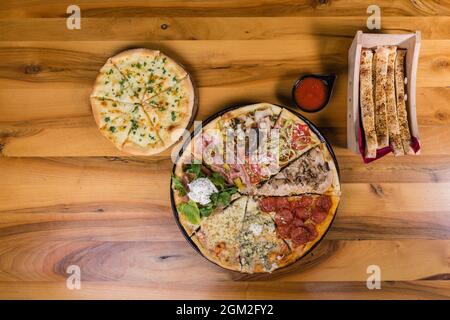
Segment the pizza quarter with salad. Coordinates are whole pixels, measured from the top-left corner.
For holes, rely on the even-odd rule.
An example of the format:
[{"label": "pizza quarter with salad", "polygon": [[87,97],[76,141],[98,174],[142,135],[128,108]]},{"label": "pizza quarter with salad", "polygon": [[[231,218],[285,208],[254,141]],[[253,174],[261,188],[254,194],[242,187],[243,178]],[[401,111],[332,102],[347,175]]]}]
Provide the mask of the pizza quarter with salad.
[{"label": "pizza quarter with salad", "polygon": [[[293,263],[306,254],[326,233],[335,215],[340,199],[340,184],[337,165],[327,142],[317,134],[317,130],[308,122],[285,108],[265,103],[260,103],[226,111],[210,121],[186,143],[175,164],[171,186],[174,213],[185,234],[203,256],[223,268],[244,273],[269,273]],[[248,151],[251,147],[250,130],[257,135],[257,148],[262,142],[261,136],[266,129],[277,131],[276,139],[268,135],[268,162],[254,161]],[[228,161],[226,155],[230,147],[230,136],[234,145],[241,138],[245,150],[232,149],[238,161]]]}]

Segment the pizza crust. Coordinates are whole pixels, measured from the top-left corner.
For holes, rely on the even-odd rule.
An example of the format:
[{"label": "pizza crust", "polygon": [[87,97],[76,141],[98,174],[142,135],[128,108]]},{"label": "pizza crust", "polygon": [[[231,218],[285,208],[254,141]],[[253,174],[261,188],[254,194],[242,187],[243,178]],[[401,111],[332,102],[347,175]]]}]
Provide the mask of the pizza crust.
[{"label": "pizza crust", "polygon": [[282,110],[282,108],[278,106],[272,104],[266,103],[257,103],[259,104],[254,104],[241,107],[230,111],[222,115],[222,119],[223,121],[227,121],[234,118],[244,117],[248,117],[248,113],[254,112],[258,110],[266,110],[270,112],[275,116],[278,117]]},{"label": "pizza crust", "polygon": [[230,261],[225,261],[214,255],[208,250],[205,247],[203,243],[199,240],[197,235],[195,233],[191,238],[192,241],[200,251],[201,253],[205,258],[223,268],[234,271],[241,271],[241,267],[239,263],[235,263]]}]

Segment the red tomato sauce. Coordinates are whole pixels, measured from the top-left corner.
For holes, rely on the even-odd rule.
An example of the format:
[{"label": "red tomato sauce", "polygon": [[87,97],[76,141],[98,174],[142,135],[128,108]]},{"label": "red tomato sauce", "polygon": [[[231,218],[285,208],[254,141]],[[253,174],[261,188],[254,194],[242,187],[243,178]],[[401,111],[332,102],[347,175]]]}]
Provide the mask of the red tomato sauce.
[{"label": "red tomato sauce", "polygon": [[322,107],[326,101],[328,90],[326,83],[322,80],[317,78],[312,77],[308,77],[303,79],[295,89],[294,95],[296,103],[303,109],[310,111],[314,111]]}]

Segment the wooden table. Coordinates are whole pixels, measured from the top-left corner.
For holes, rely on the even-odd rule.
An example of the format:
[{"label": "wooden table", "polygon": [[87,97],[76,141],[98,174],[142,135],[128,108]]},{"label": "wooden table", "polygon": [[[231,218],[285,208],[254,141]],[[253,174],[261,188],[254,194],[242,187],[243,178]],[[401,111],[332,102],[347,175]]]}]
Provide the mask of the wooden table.
[{"label": "wooden table", "polygon": [[[230,1],[91,1],[76,1],[81,8],[81,30],[67,30],[66,9],[73,1],[2,1],[0,14],[0,298],[196,298],[207,299],[248,298],[351,299],[356,298],[449,299],[450,292],[450,2],[380,0],[383,32],[390,33],[422,31],[422,42],[417,83],[417,108],[423,151],[421,156],[387,157],[368,166],[346,148],[346,113],[347,51],[357,29],[366,30],[367,7],[372,1]],[[341,167],[343,194],[340,210],[331,230],[319,247],[292,271],[269,277],[244,277],[223,271],[200,257],[186,242],[174,222],[169,201],[169,181],[172,164],[168,153],[155,157],[133,157],[121,154],[98,132],[92,117],[88,98],[97,72],[109,56],[126,48],[138,46],[160,49],[182,62],[192,73],[199,87],[200,106],[197,118],[203,119],[231,104],[260,101],[291,105],[290,92],[294,80],[302,73],[336,72],[339,76],[332,103],[319,114],[307,115],[331,141]],[[67,269],[71,264],[81,267],[81,290],[66,289]],[[367,290],[368,265],[378,265],[381,269],[381,290]]]}]

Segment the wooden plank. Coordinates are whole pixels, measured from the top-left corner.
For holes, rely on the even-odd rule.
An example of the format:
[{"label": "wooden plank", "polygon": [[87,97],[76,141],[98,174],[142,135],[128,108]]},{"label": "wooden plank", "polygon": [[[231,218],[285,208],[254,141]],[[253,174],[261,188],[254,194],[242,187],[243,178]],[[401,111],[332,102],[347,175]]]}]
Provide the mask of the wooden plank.
[{"label": "wooden plank", "polygon": [[[270,280],[298,282],[319,281],[364,281],[368,278],[367,267],[374,264],[380,267],[382,281],[409,281],[427,278],[444,278],[448,276],[450,270],[446,261],[449,256],[450,240],[433,240],[423,241],[409,240],[323,241],[313,252],[297,263],[277,273],[262,275],[243,275],[226,271],[202,258],[184,241],[149,242],[117,241],[102,242],[92,241],[41,241],[31,237],[27,239],[14,239],[3,241],[4,248],[11,248],[1,253],[0,268],[0,281],[46,281],[65,280],[67,266],[78,265],[82,272],[82,278],[86,281],[103,281],[110,282],[132,281],[155,282],[168,287],[178,282],[186,280],[185,274],[179,270],[191,270],[189,281],[196,282],[239,280]],[[30,265],[27,261],[34,261]]]},{"label": "wooden plank", "polygon": [[[10,159],[2,158],[0,162],[2,184],[0,188],[0,239],[14,241],[30,238],[42,241],[158,241],[183,240],[173,220],[168,192],[161,194],[161,190],[169,190],[171,161],[154,161],[135,159],[112,159],[96,158]],[[382,183],[382,177],[390,181],[392,174],[382,167],[374,170],[368,169],[380,182],[360,183],[354,182],[351,175],[347,176],[348,170],[343,170],[343,195],[336,220],[329,234],[329,239],[351,240],[358,239],[450,239],[450,204],[446,200],[450,195],[449,182],[429,183],[429,178],[424,179],[425,183],[413,182],[411,178],[404,183]],[[419,170],[412,167],[404,175],[416,176],[419,181],[424,177],[414,174]],[[448,177],[448,167],[442,158],[443,175]],[[438,170],[433,174],[439,176]]]},{"label": "wooden plank", "polygon": [[[301,73],[311,73],[333,72],[344,76],[347,69],[346,55],[352,39],[323,39],[328,44],[324,46],[320,45],[321,41],[318,37],[316,40],[285,40],[281,42],[276,40],[230,40],[133,42],[129,41],[102,41],[100,45],[94,41],[47,42],[43,41],[25,42],[12,42],[6,41],[0,42],[0,79],[5,80],[0,84],[5,88],[16,88],[21,86],[23,82],[33,82],[42,83],[63,82],[92,84],[100,68],[108,57],[129,47],[143,46],[149,48],[160,49],[179,61],[191,72],[198,86],[226,86],[248,84],[298,77]],[[449,59],[450,51],[450,40],[423,40],[421,49],[417,83],[417,87],[444,87],[450,85]]]},{"label": "wooden plank", "polygon": [[[318,19],[314,17],[285,17],[281,19],[277,17],[162,17],[82,18],[81,30],[67,30],[65,18],[6,18],[0,19],[0,41],[14,41],[18,39],[22,41],[98,41],[123,40],[145,41],[154,40],[295,40],[303,40],[329,37],[346,38],[353,38],[357,30],[369,31],[366,26],[367,17],[362,14],[355,17],[331,17],[325,16]],[[450,17],[427,16],[421,17],[393,17],[385,16],[383,11],[382,33],[413,33],[419,29],[423,39],[450,39],[449,29],[444,26],[450,25]],[[132,28],[123,28],[124,25],[132,25]]]},{"label": "wooden plank", "polygon": [[[110,156],[125,156],[126,154],[118,150],[98,132],[93,121],[90,117],[85,117],[82,127],[54,128],[27,128],[4,126],[0,126],[0,147],[1,155],[9,157],[37,157]],[[423,155],[449,155],[450,145],[450,127],[438,126],[420,126],[422,151],[420,157]],[[351,151],[346,148],[346,129],[341,127],[318,127],[329,140],[338,156],[343,155],[354,155]],[[171,154],[172,148],[152,157],[152,159],[168,159]]]},{"label": "wooden plank", "polygon": [[[1,117],[0,126],[44,128],[53,127],[72,127],[79,126],[86,122],[91,115],[91,109],[88,97],[92,88],[88,83],[74,87],[68,83],[51,83],[43,84],[27,82],[16,88],[0,87],[0,95],[2,99],[0,106]],[[300,74],[295,76],[273,81],[263,81],[259,83],[217,87],[200,87],[199,92],[199,110],[196,119],[204,119],[228,106],[259,101],[264,101],[292,107],[291,93],[293,84]],[[446,107],[446,103],[450,100],[450,91],[446,88],[423,88],[417,88],[417,116],[420,125],[438,125],[446,126],[450,125],[450,113]],[[346,87],[346,74],[340,74],[337,80],[335,89],[329,105],[322,111],[318,113],[302,113],[309,119],[320,126],[346,127],[345,103],[347,94]],[[25,90],[27,95],[22,94]]]},{"label": "wooden plank", "polygon": [[[125,2],[117,0],[99,1],[81,0],[77,2],[82,10],[82,17],[118,17],[141,16],[147,17],[160,16],[241,16],[245,17],[250,16],[367,16],[366,10],[368,6],[367,1],[352,1],[351,5],[341,1],[325,1],[291,0],[284,1],[274,0],[262,1],[252,0],[244,2],[237,0],[229,0],[217,2],[213,0],[187,2],[180,0],[160,0],[154,1],[134,0]],[[55,3],[43,2],[13,0],[3,4],[0,10],[1,16],[18,17],[23,18],[27,17],[42,18],[65,17],[67,6],[74,4],[68,0],[59,1]],[[443,16],[450,16],[449,4],[448,0],[442,0],[438,2],[413,2],[404,0],[396,1],[382,0],[376,2],[383,10],[383,16],[426,16],[430,15]]]},{"label": "wooden plank", "polygon": [[365,282],[343,282],[339,281],[325,282],[303,282],[273,281],[275,282],[257,281],[247,282],[243,281],[225,282],[221,281],[195,282],[180,281],[168,287],[156,282],[144,282],[140,281],[128,282],[83,282],[80,290],[68,290],[64,281],[45,282],[39,281],[4,281],[0,282],[0,298],[5,299],[187,299],[216,299],[220,300],[241,299],[346,299],[449,299],[449,281],[441,280],[432,281],[391,281],[381,282],[382,290],[368,290]]},{"label": "wooden plank", "polygon": [[[92,159],[74,158],[70,159],[58,158],[47,159],[31,158],[0,158],[0,169],[2,184],[0,184],[0,211],[5,212],[19,210],[33,212],[32,208],[39,207],[45,208],[64,204],[68,206],[77,204],[94,207],[103,202],[109,208],[108,203],[116,203],[120,210],[120,204],[145,204],[155,206],[146,208],[150,211],[158,212],[163,208],[169,208],[169,194],[160,190],[169,190],[170,171],[172,167],[171,160],[141,162],[140,158],[118,160],[97,158]],[[374,171],[373,175],[378,175],[378,180],[367,183],[353,181],[350,176],[346,176],[348,170],[343,170],[343,199],[340,210],[352,212],[373,212],[380,211],[398,212],[400,206],[404,212],[450,212],[450,205],[444,198],[450,194],[449,181],[445,178],[448,174],[448,165],[443,165],[444,159],[441,160],[442,183],[429,183],[429,178],[423,179],[420,174],[414,175],[415,171],[419,172],[421,168],[411,165],[410,172],[404,171],[411,177],[403,183],[397,182],[384,182],[383,177],[388,181],[392,180],[391,173],[382,166],[366,167],[361,172]],[[360,195],[347,203],[345,198],[355,194]],[[439,177],[440,173],[437,169],[434,174]],[[418,180],[412,180],[415,175]],[[60,208],[63,212],[67,209]]]},{"label": "wooden plank", "polygon": [[[143,205],[127,203],[114,203],[106,204],[101,202],[84,205],[80,204],[61,204],[53,206],[26,208],[24,212],[4,213],[0,223],[0,238],[4,241],[18,241],[32,238],[35,241],[113,241],[132,242],[139,241],[143,242],[162,241],[183,241],[182,235],[176,226],[170,208],[162,207],[159,212],[151,209],[149,205]],[[374,240],[387,239],[450,240],[450,224],[449,211],[443,212],[398,212],[394,215],[390,211],[362,212],[355,213],[341,208],[327,236],[327,240]],[[84,210],[78,213],[67,213],[73,209]],[[93,211],[100,209],[104,211]]]},{"label": "wooden plank", "polygon": [[450,157],[443,155],[420,155],[420,160],[416,157],[408,157],[400,158],[391,156],[387,156],[381,160],[380,165],[362,165],[360,156],[354,156],[340,155],[338,158],[341,175],[341,181],[345,183],[397,183],[420,182],[427,182],[431,183],[440,182],[447,182],[450,178]]}]

